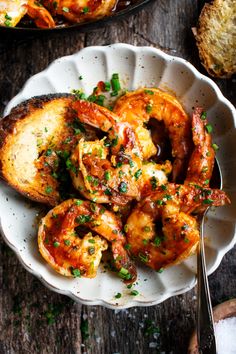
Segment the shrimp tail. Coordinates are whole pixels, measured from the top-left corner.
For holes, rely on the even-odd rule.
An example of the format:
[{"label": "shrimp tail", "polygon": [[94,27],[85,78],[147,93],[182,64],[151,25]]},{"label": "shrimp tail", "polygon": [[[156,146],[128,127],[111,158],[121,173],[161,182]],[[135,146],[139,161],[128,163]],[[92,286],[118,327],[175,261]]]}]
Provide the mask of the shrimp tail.
[{"label": "shrimp tail", "polygon": [[40,4],[33,0],[31,0],[28,2],[27,9],[27,13],[30,17],[34,19],[36,26],[40,28],[53,28],[55,27],[55,23],[54,20],[48,10]]}]

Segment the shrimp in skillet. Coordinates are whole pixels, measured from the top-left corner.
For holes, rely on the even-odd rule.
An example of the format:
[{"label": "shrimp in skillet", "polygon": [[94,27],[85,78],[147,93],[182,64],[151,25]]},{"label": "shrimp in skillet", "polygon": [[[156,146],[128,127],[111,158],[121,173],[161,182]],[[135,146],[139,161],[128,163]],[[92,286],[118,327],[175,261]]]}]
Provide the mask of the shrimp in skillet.
[{"label": "shrimp in skillet", "polygon": [[[127,232],[127,239],[130,246],[130,252],[148,265],[156,270],[181,261],[191,254],[195,249],[198,243],[199,237],[199,233],[197,221],[190,213],[206,209],[210,205],[221,206],[231,202],[224,191],[208,188],[209,181],[207,180],[211,177],[214,159],[214,151],[211,146],[212,144],[205,119],[201,119],[202,110],[197,108],[194,112],[192,121],[193,127],[193,139],[195,147],[191,157],[186,180],[184,185],[179,185],[172,183],[158,187],[156,191],[151,194],[140,203],[137,206],[131,214],[128,219],[126,228]],[[162,220],[162,233],[159,229],[160,236],[157,232],[156,221]],[[211,154],[211,158],[209,158],[208,150]],[[203,167],[205,172],[202,171]]]},{"label": "shrimp in skillet", "polygon": [[[183,172],[188,160],[192,146],[191,141],[191,121],[179,102],[171,95],[158,89],[150,88],[144,88],[134,92],[130,92],[121,97],[116,103],[113,111],[117,114],[120,120],[128,122],[135,128],[143,127],[143,124],[147,124],[150,118],[154,118],[160,121],[163,121],[169,136],[172,148],[172,156],[174,157],[173,172],[173,181],[176,181]],[[144,159],[148,159],[151,155],[149,153],[155,153],[155,149],[148,149],[147,152],[144,144],[143,149]],[[139,130],[136,130],[137,138],[142,145],[142,139],[139,139]]]},{"label": "shrimp in skillet", "polygon": [[[122,232],[122,225],[119,219],[112,213],[108,211],[102,206],[86,201],[75,199],[70,199],[60,204],[50,211],[41,221],[38,233],[39,250],[46,261],[59,273],[67,276],[80,275],[87,277],[92,277],[96,276],[97,269],[101,259],[102,253],[107,247],[106,239],[110,243],[116,269],[126,275],[126,282],[133,282],[136,278],[136,270],[127,253],[124,247],[125,242],[125,238]],[[84,238],[80,239],[76,232],[76,228],[83,225],[101,236],[92,236],[90,232]]]},{"label": "shrimp in skillet", "polygon": [[0,0],[0,25],[10,27],[15,27],[17,24],[21,19],[27,12],[27,8],[28,0],[14,0],[16,1],[8,0]]},{"label": "shrimp in skillet", "polygon": [[55,23],[53,18],[49,11],[39,2],[32,0],[28,0],[27,10],[27,14],[33,19],[37,27],[44,28],[53,28],[55,27]]},{"label": "shrimp in skillet", "polygon": [[115,5],[117,0],[61,0],[56,2],[58,3],[56,8],[56,12],[64,17],[71,22],[75,23],[82,22],[86,20],[92,20],[101,18],[110,14],[112,10]]}]

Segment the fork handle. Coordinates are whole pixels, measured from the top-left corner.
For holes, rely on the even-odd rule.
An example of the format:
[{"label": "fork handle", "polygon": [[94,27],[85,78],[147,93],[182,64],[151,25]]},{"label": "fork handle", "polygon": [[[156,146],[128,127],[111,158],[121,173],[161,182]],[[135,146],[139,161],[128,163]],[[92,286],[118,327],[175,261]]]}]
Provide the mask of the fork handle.
[{"label": "fork handle", "polygon": [[216,347],[213,316],[209,289],[208,280],[206,272],[205,252],[204,245],[204,241],[203,237],[204,233],[204,215],[200,228],[200,240],[198,249],[197,264],[197,278],[198,290],[197,305],[197,332],[199,352],[201,354],[216,354]]}]

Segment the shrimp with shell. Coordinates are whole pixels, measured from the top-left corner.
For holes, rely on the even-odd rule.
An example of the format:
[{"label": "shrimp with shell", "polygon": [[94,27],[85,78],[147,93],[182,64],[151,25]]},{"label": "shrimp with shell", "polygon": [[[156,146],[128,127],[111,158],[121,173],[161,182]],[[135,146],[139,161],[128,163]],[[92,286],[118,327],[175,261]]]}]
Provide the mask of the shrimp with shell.
[{"label": "shrimp with shell", "polygon": [[146,149],[146,139],[142,139],[143,130],[147,129],[143,126],[152,118],[153,118],[159,121],[163,121],[168,133],[172,148],[172,155],[174,159],[172,175],[173,181],[176,181],[182,174],[187,164],[191,151],[192,146],[191,139],[191,121],[190,119],[177,99],[171,95],[158,89],[152,88],[143,88],[136,91],[127,93],[117,100],[113,110],[121,121],[129,122],[131,126],[133,126],[136,132],[137,138],[142,147],[142,152],[146,160],[156,153],[155,146],[151,148]]},{"label": "shrimp with shell", "polygon": [[157,164],[146,161],[142,161],[142,157],[139,144],[135,141],[135,134],[129,123],[117,121],[117,116],[105,108],[86,101],[81,100],[74,103],[74,108],[78,113],[79,119],[84,123],[97,127],[108,134],[109,140],[105,138],[91,142],[80,141],[71,156],[71,162],[74,167],[70,172],[74,186],[87,198],[95,201],[99,203],[107,203],[112,202],[123,206],[133,199],[139,200],[144,194],[146,195],[152,188],[153,183],[167,183],[167,177],[171,170],[171,164],[168,160],[163,164]]},{"label": "shrimp with shell", "polygon": [[[212,148],[212,143],[205,116],[201,120],[202,110],[198,108],[193,112],[193,141],[195,145],[190,161],[186,179],[184,185],[180,185],[172,183],[158,187],[156,191],[146,197],[142,202],[138,204],[129,217],[126,224],[127,238],[131,253],[150,267],[157,270],[172,264],[180,262],[193,253],[198,244],[199,238],[199,230],[196,217],[189,214],[205,210],[209,205],[218,206],[222,206],[231,202],[224,191],[213,189],[208,187],[212,172],[215,154]],[[204,166],[204,174],[201,166]],[[209,159],[208,150],[211,154]]]},{"label": "shrimp with shell", "polygon": [[[122,226],[121,222],[117,216],[100,205],[86,201],[75,199],[71,199],[65,201],[49,211],[47,215],[41,221],[38,233],[38,242],[40,252],[44,259],[59,273],[66,276],[74,276],[95,277],[102,256],[102,252],[108,248],[107,240],[111,245],[111,247],[115,268],[124,275],[127,282],[133,282],[136,278],[136,270],[124,247],[125,243],[125,238],[122,230]],[[79,237],[79,226],[87,227],[91,232],[87,233],[84,237]],[[97,235],[93,236],[94,231]]]}]

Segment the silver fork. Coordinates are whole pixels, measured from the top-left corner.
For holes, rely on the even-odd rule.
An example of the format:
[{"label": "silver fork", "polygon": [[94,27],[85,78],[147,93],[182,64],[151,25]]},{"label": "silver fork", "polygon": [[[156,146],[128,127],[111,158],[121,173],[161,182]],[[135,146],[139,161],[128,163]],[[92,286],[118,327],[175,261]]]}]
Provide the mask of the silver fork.
[{"label": "silver fork", "polygon": [[[198,249],[197,260],[197,324],[197,330],[198,348],[200,354],[216,354],[216,342],[215,337],[214,324],[211,301],[208,281],[206,269],[205,253],[204,242],[204,223],[206,215],[209,209],[209,206],[202,215],[199,215],[200,229],[200,240]],[[215,158],[215,164],[213,173],[214,179],[214,187],[217,188],[222,189],[222,176],[219,164]]]}]

